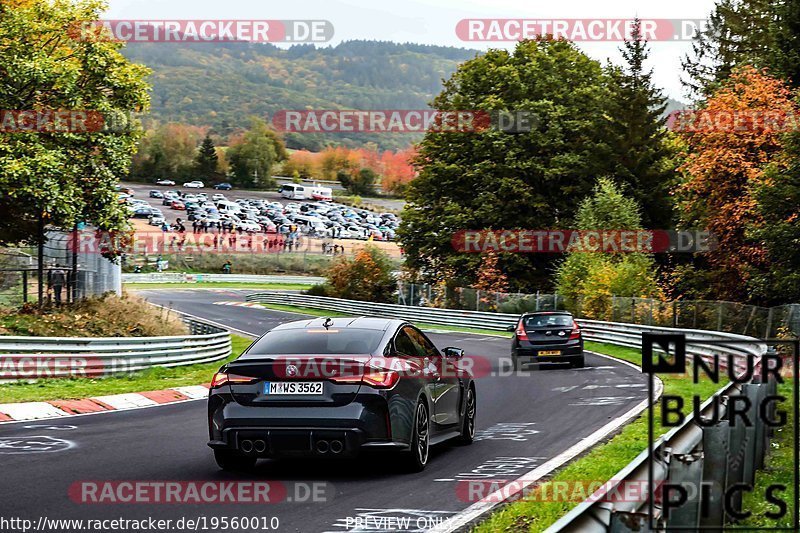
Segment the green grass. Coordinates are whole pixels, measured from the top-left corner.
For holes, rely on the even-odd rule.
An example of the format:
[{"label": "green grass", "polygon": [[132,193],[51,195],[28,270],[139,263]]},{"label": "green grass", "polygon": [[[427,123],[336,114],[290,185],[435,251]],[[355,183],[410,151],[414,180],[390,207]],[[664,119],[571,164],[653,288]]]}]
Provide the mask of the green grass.
[{"label": "green grass", "polygon": [[[769,453],[766,459],[764,468],[756,473],[755,487],[753,491],[744,493],[742,509],[754,513],[747,519],[737,524],[738,527],[793,528],[793,515],[797,510],[798,501],[794,493],[794,482],[793,473],[796,467],[794,463],[794,448],[799,444],[794,440],[794,436],[793,387],[792,381],[786,381],[778,385],[778,395],[786,396],[786,401],[778,404],[778,409],[787,412],[787,420],[785,425],[777,429],[771,440]],[[765,501],[765,492],[771,485],[782,485],[786,486],[786,491],[775,494],[787,504],[787,514],[783,517],[772,520],[764,514],[770,512],[774,513],[778,510],[774,505]]]},{"label": "green grass", "polygon": [[[414,321],[414,324],[426,331],[435,331],[458,332],[474,334],[489,335],[502,337],[510,339],[512,334],[508,332],[484,329],[455,326],[450,326]],[[328,317],[334,318],[339,317],[354,316],[351,314],[322,310],[315,308],[282,304],[262,303],[263,308],[279,311],[302,314],[311,316]]]},{"label": "green grass", "polygon": [[3,403],[76,399],[105,395],[165,389],[173,387],[203,384],[209,382],[216,371],[224,363],[237,357],[251,344],[252,340],[242,336],[232,335],[232,354],[228,359],[215,362],[168,368],[156,367],[131,374],[119,375],[102,378],[78,378],[44,379],[31,383],[10,383],[0,385],[0,395]]},{"label": "green grass", "polygon": [[241,283],[233,282],[199,282],[197,283],[125,283],[124,288],[131,290],[158,289],[187,289],[206,288],[210,289],[225,288],[252,289],[277,290],[306,290],[311,286],[306,284],[286,283],[261,283],[245,282]]},{"label": "green grass", "polygon": [[[648,439],[647,410],[639,417],[624,427],[620,432],[558,471],[547,481],[543,482],[542,487],[550,485],[551,481],[564,482],[586,481],[591,482],[608,480],[637,456],[646,448]],[[560,518],[580,502],[576,501],[536,501],[535,493],[530,497],[503,507],[477,526],[474,532],[503,532],[542,531]],[[695,385],[687,375],[665,375],[660,376],[664,385],[664,393],[686,397],[697,394],[707,398],[722,386],[705,379]],[[586,349],[613,356],[640,365],[642,360],[640,350],[592,342],[586,342]],[[660,424],[660,410],[657,405],[654,411],[655,431],[658,436],[666,431]]]}]

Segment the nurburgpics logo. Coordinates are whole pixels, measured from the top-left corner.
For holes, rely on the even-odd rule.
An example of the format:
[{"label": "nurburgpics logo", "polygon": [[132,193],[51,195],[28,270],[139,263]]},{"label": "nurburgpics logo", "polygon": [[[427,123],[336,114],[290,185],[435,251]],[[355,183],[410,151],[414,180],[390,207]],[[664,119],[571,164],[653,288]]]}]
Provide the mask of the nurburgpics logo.
[{"label": "nurburgpics logo", "polygon": [[[649,391],[647,475],[649,491],[640,503],[648,509],[633,518],[641,529],[683,531],[744,529],[749,531],[761,529],[797,531],[800,525],[796,496],[800,479],[796,450],[791,468],[793,489],[782,479],[768,483],[758,479],[768,461],[776,435],[793,435],[795,449],[798,442],[798,378],[796,370],[800,341],[774,339],[762,340],[711,335],[700,331],[688,340],[685,334],[663,333],[642,333],[642,371],[649,374]],[[675,386],[657,398],[654,389],[658,373]],[[761,517],[792,525],[784,528],[752,527]],[[789,423],[789,411],[795,412],[794,423]],[[771,468],[786,469],[782,463]],[[785,357],[787,350],[792,351],[793,357]]]}]

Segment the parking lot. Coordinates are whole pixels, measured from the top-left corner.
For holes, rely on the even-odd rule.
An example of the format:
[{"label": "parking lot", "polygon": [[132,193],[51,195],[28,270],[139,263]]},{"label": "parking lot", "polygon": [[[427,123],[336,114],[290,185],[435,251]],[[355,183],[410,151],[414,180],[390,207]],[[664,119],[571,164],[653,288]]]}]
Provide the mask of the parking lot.
[{"label": "parking lot", "polygon": [[[127,202],[136,202],[131,214],[136,233],[171,232],[180,230],[178,220],[188,234],[205,233],[225,233],[277,235],[285,240],[295,239],[304,241],[303,248],[323,252],[322,242],[329,242],[331,247],[349,242],[348,250],[354,250],[353,244],[372,242],[394,257],[401,255],[395,240],[399,217],[389,212],[380,213],[346,206],[332,202],[318,202],[311,200],[292,200],[281,197],[280,193],[270,191],[216,190],[210,187],[192,188],[136,183],[122,183],[121,188],[134,192]],[[166,205],[163,197],[150,197],[151,190],[174,198],[183,205],[183,209],[176,209],[171,205]],[[399,200],[379,200],[375,201],[397,208]],[[151,218],[152,213],[157,215],[155,219]]]}]

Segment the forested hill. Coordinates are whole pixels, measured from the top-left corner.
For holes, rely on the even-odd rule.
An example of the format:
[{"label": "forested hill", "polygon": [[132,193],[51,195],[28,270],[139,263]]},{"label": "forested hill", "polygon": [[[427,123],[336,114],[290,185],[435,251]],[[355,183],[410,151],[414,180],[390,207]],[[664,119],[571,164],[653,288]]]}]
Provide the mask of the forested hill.
[{"label": "forested hill", "polygon": [[[281,49],[269,44],[231,43],[130,43],[125,50],[126,56],[153,69],[152,117],[161,121],[175,121],[198,125],[211,125],[218,133],[225,135],[247,124],[248,115],[266,116],[283,109],[423,109],[441,89],[441,80],[454,72],[458,63],[475,56],[477,51],[451,47],[371,41],[348,41],[333,47],[318,48],[311,45],[296,45],[288,49]],[[357,147],[371,141],[386,149],[404,148],[417,139],[408,134],[382,135],[290,135],[286,139],[289,147],[319,150],[328,140]]]},{"label": "forested hill", "polygon": [[[265,117],[285,109],[424,109],[441,89],[441,80],[450,76],[459,63],[476,56],[477,51],[462,48],[376,41],[348,41],[333,47],[316,47],[312,45],[296,45],[284,50],[269,44],[231,43],[130,43],[124,51],[128,57],[151,68],[153,92],[151,117],[159,121],[173,121],[214,128],[215,132],[223,136],[248,125],[248,115]],[[401,149],[418,140],[418,136],[407,134],[286,134],[288,147],[320,151],[329,141],[357,148],[371,141],[383,149]],[[681,103],[670,99],[668,111],[684,107]]]}]

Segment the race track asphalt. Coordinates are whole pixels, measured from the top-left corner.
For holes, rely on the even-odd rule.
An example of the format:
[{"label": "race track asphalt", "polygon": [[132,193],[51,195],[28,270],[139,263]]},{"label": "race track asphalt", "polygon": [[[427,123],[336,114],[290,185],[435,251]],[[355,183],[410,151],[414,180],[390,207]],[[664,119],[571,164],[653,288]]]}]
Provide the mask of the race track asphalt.
[{"label": "race track asphalt", "polygon": [[[213,531],[211,518],[256,516],[279,519],[278,531],[318,532],[337,531],[423,531],[471,505],[465,480],[511,480],[533,469],[632,408],[646,397],[646,378],[635,368],[604,357],[588,354],[586,369],[547,369],[514,376],[508,367],[509,339],[456,333],[430,335],[438,347],[461,346],[468,355],[486,357],[493,372],[476,380],[478,405],[476,442],[470,446],[444,444],[434,448],[426,471],[418,474],[402,473],[392,455],[376,455],[338,463],[303,460],[260,461],[251,474],[235,474],[219,471],[207,446],[206,402],[193,401],[144,409],[36,422],[24,422],[0,425],[0,516],[23,518],[38,522],[39,518],[128,519],[205,519],[207,530]],[[84,503],[79,495],[70,498],[70,487],[82,481],[273,481],[285,488],[287,497],[272,504],[125,503]],[[297,315],[218,303],[244,300],[245,290],[157,290],[139,292],[151,301],[215,321],[257,336],[281,322],[298,319]],[[317,490],[318,498],[303,498],[309,486]],[[261,527],[235,529],[239,531],[266,531]]]}]

